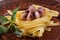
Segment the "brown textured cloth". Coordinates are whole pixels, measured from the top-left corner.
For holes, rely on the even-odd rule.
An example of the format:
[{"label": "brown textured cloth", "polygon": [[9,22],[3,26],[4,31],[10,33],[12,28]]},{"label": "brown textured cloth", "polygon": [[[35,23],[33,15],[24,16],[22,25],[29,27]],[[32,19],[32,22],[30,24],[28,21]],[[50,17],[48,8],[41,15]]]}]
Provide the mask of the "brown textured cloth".
[{"label": "brown textured cloth", "polygon": [[[7,8],[8,9],[12,9],[11,10],[19,6],[20,6],[20,10],[23,9],[29,8],[27,7],[32,4],[37,4],[48,8],[56,10],[60,12],[60,3],[57,2],[52,0],[6,0],[1,2],[0,3],[0,13],[2,16],[5,12],[6,13]],[[59,40],[60,36],[60,26],[55,26],[57,27],[52,27],[52,30],[49,32],[45,32],[44,35],[40,38],[35,38],[23,37],[20,38],[16,37],[17,36],[12,33],[14,32],[10,32],[2,35],[0,37],[1,40]],[[58,19],[58,17],[56,20],[56,18],[53,20],[57,21]],[[59,20],[59,21],[60,21],[60,20]]]}]

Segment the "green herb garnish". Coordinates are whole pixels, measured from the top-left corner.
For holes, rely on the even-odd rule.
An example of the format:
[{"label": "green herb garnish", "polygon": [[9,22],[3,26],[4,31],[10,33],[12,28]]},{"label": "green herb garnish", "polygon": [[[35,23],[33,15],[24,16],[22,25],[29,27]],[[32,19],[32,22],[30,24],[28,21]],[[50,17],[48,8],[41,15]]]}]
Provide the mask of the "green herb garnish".
[{"label": "green herb garnish", "polygon": [[5,17],[0,15],[0,23],[2,24],[8,22],[7,18],[5,18]]},{"label": "green herb garnish", "polygon": [[13,13],[11,17],[11,21],[15,21],[16,18],[16,14],[18,10],[18,8],[17,8],[15,9],[14,9],[12,13]]},{"label": "green herb garnish", "polygon": [[22,35],[22,31],[18,29],[16,25],[13,26],[14,34],[18,35],[17,36],[17,37],[21,37]]},{"label": "green herb garnish", "polygon": [[[2,25],[1,27],[0,25],[0,34],[5,33],[9,31],[9,29],[13,29],[12,30],[14,33],[15,34],[19,37],[23,36],[22,35],[22,31],[18,29],[14,22],[15,22],[16,16],[16,14],[19,8],[17,8],[13,10],[12,13],[13,13],[11,17],[11,21],[9,21],[9,25],[7,29],[6,27]],[[0,16],[0,21],[1,19],[0,23],[6,24],[8,22],[7,18],[3,17],[5,16]]]},{"label": "green herb garnish", "polygon": [[7,28],[4,26],[0,25],[0,34],[6,33],[7,32]]}]

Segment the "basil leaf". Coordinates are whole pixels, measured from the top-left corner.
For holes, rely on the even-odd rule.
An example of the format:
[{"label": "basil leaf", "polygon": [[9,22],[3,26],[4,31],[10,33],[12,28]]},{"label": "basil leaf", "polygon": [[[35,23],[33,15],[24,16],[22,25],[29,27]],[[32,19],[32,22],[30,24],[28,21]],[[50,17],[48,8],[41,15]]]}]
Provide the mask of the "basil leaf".
[{"label": "basil leaf", "polygon": [[0,15],[0,22],[1,24],[7,22],[9,20],[3,16]]},{"label": "basil leaf", "polygon": [[13,27],[14,33],[15,35],[16,33],[17,37],[21,37],[22,35],[22,31],[17,28],[18,27],[14,25]]},{"label": "basil leaf", "polygon": [[17,17],[15,17],[18,10],[18,8],[17,8],[13,10],[13,13],[11,17],[11,21],[15,21],[15,18]]},{"label": "basil leaf", "polygon": [[7,32],[7,28],[1,25],[0,26],[0,34],[5,33]]},{"label": "basil leaf", "polygon": [[21,37],[22,35],[22,31],[21,31],[17,29],[18,30],[15,30],[14,34],[18,35],[17,36],[17,37]]}]

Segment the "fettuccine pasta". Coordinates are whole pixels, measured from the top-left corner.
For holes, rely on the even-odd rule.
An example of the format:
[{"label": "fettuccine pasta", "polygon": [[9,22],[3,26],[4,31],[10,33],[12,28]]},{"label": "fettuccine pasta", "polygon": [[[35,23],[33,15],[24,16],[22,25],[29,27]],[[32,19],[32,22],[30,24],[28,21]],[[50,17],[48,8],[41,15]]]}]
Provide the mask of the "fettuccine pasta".
[{"label": "fettuccine pasta", "polygon": [[[47,8],[45,8],[45,12],[43,16],[43,17],[36,19],[35,19],[31,21],[25,21],[21,20],[21,15],[26,11],[19,11],[16,13],[16,17],[15,24],[17,25],[18,29],[22,30],[23,34],[23,36],[27,36],[36,37],[34,36],[41,37],[42,36],[45,30],[48,26],[54,26],[59,25],[58,21],[57,23],[54,23],[54,21],[51,21],[51,20],[53,16],[56,17],[57,17],[59,13],[57,11],[51,10]],[[11,16],[7,16],[5,17],[9,20],[11,20]],[[40,6],[38,5],[34,5],[36,9]],[[48,30],[49,30],[49,29],[48,28]]]}]

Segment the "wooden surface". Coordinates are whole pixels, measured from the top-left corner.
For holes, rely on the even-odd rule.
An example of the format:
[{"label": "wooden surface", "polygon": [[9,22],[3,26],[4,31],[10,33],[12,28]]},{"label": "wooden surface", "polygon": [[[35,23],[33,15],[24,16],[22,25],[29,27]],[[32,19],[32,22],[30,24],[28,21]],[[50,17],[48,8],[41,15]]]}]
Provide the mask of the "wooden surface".
[{"label": "wooden surface", "polygon": [[[60,12],[60,3],[52,0],[28,0],[30,1],[26,0],[7,0],[0,2],[0,14],[2,15],[6,13],[7,11],[5,10],[9,9],[12,10],[19,6],[20,7],[20,11],[21,10],[25,9],[29,7],[29,5],[33,4],[37,4],[51,9],[56,10]],[[0,39],[4,40],[4,39],[7,40],[59,40],[60,38],[60,26],[56,26],[58,27],[52,27],[52,31],[50,32],[45,32],[43,36],[44,37],[38,38],[31,38],[27,37],[17,38],[15,34],[14,36],[14,34],[9,32],[9,33],[4,34],[0,36]],[[56,19],[57,21],[59,19],[60,22],[60,17]],[[5,39],[5,38],[6,38],[7,39]]]}]

